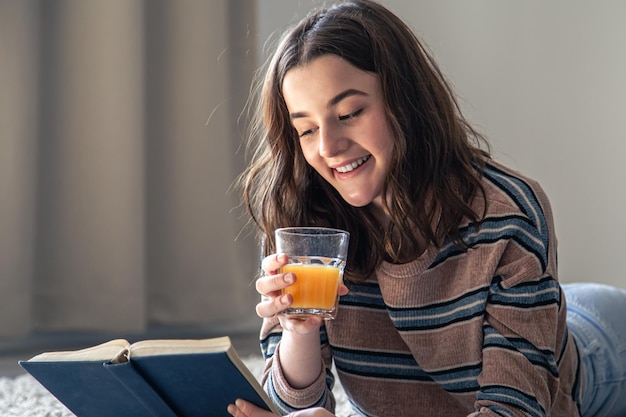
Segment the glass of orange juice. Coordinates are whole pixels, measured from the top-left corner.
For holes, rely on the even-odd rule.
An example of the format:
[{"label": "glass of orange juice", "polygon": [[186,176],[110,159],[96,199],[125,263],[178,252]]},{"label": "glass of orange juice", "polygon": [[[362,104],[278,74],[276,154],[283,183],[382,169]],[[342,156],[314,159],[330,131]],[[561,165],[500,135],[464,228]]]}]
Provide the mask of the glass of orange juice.
[{"label": "glass of orange juice", "polygon": [[281,272],[293,272],[296,277],[296,282],[282,290],[282,294],[291,294],[293,298],[293,304],[283,312],[287,315],[305,317],[314,315],[327,319],[333,319],[337,313],[338,297],[337,291],[342,280],[347,257],[349,240],[349,233],[343,230],[319,227],[288,227],[275,230],[275,236],[277,253],[286,253],[289,258],[288,263],[281,268]]}]

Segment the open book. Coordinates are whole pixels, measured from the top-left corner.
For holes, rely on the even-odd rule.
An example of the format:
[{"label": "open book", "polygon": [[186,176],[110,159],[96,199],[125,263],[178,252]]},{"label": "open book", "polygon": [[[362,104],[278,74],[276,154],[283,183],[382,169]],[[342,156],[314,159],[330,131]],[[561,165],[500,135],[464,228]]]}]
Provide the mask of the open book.
[{"label": "open book", "polygon": [[45,352],[19,364],[78,417],[155,417],[192,417],[229,416],[226,406],[240,397],[279,414],[258,382],[237,354],[228,337],[191,340],[147,340],[130,344],[126,340],[118,339],[84,349],[73,351]]}]

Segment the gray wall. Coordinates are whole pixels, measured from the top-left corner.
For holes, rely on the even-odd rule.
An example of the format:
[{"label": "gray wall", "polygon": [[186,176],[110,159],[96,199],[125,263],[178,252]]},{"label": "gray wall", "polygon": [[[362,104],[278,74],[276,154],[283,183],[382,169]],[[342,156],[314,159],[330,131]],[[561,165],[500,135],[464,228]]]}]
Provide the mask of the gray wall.
[{"label": "gray wall", "polygon": [[[559,243],[560,276],[563,282],[592,281],[611,284],[626,288],[626,262],[622,262],[621,238],[626,235],[626,185],[626,164],[622,161],[626,155],[626,57],[624,46],[626,35],[626,2],[611,1],[591,2],[576,0],[538,1],[465,0],[428,1],[384,0],[383,2],[405,19],[428,45],[455,87],[467,116],[489,137],[496,158],[538,180],[544,187],[552,201]],[[321,1],[305,0],[297,2],[269,0],[258,0],[259,48],[262,56],[263,40]]]},{"label": "gray wall", "polygon": [[258,247],[240,219],[239,193],[230,187],[245,164],[241,147],[240,115],[256,64],[255,43],[247,34],[255,33],[253,0],[169,1],[98,0],[94,1],[0,0],[0,351],[5,337],[26,338],[32,334],[58,331],[140,333],[157,328],[209,328],[247,324],[259,327],[254,307],[259,298],[252,283],[258,267]]}]

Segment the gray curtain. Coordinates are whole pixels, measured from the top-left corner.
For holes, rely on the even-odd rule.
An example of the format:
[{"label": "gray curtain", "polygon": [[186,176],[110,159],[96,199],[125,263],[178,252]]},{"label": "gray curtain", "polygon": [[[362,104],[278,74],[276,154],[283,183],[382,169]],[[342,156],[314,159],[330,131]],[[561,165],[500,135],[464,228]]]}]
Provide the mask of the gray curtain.
[{"label": "gray curtain", "polygon": [[254,320],[256,296],[252,282],[258,263],[258,250],[238,206],[240,196],[229,188],[244,166],[242,139],[246,121],[240,119],[256,64],[254,30],[254,1],[234,0],[130,0],[0,0],[0,337],[21,337],[38,332],[83,331],[127,333],[145,331],[152,326],[232,327]]}]

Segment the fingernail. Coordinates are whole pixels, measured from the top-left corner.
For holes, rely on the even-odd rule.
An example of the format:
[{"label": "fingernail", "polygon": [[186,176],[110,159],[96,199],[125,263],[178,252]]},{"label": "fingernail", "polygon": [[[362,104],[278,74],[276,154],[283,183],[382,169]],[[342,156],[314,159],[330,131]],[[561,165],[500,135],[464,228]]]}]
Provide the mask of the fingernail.
[{"label": "fingernail", "polygon": [[284,275],[284,282],[288,284],[292,284],[295,280],[295,276],[291,273],[289,273]]},{"label": "fingernail", "polygon": [[280,297],[280,300],[281,304],[286,305],[290,304],[289,303],[289,295],[285,294]]}]

